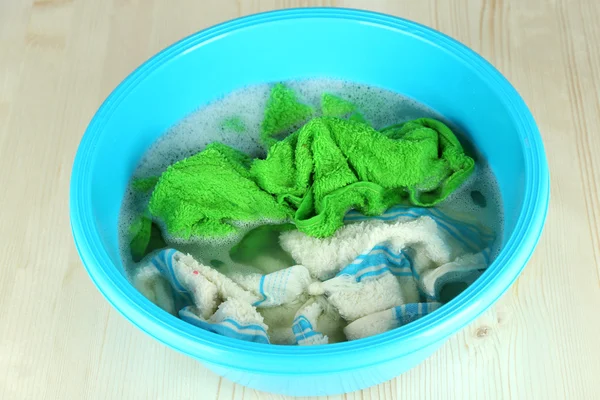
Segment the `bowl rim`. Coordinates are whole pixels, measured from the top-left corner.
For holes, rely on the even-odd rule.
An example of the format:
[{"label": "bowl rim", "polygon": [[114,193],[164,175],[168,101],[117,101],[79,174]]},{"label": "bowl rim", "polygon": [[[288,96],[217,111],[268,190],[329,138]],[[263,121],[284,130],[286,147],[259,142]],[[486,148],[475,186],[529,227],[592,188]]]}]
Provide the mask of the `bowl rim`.
[{"label": "bowl rim", "polygon": [[[265,12],[235,19],[213,26],[184,38],[156,54],[126,77],[101,105],[88,126],[78,148],[72,171],[70,190],[70,212],[72,232],[79,255],[92,281],[112,306],[137,327],[157,340],[178,351],[202,361],[223,367],[269,374],[307,374],[328,373],[366,367],[395,359],[440,343],[472,321],[496,301],[516,279],[529,259],[539,239],[547,215],[549,199],[549,174],[542,140],[532,115],[516,90],[492,65],[472,50],[455,40],[433,29],[405,19],[375,12],[341,8],[300,8]],[[387,332],[359,340],[321,346],[275,346],[242,341],[204,331],[160,310],[138,292],[112,263],[95,227],[91,198],[91,167],[94,144],[103,131],[104,122],[129,92],[146,76],[173,58],[226,34],[246,27],[303,18],[344,19],[409,33],[445,50],[467,64],[484,79],[493,84],[511,116],[517,123],[518,133],[522,139],[525,164],[525,196],[514,230],[496,259],[481,277],[457,297],[438,310],[412,323]]]}]

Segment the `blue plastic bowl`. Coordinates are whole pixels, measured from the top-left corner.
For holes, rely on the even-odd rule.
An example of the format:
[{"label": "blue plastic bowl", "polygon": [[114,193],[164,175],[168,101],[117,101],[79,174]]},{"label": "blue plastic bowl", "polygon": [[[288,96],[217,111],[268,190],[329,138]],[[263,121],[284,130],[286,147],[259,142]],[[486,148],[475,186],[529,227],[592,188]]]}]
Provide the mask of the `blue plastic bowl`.
[{"label": "blue plastic bowl", "polygon": [[[70,201],[72,230],[79,254],[93,282],[110,303],[134,325],[161,342],[202,362],[207,367],[232,381],[260,390],[292,395],[328,395],[358,390],[390,379],[417,365],[494,303],[516,279],[530,257],[542,231],[549,200],[549,177],[542,141],[531,114],[517,92],[501,74],[477,54],[447,36],[413,22],[370,12],[341,9],[295,9],[256,15],[221,24],[188,37],[156,55],[126,78],[101,106],[84,135],[73,166]],[[456,298],[436,312],[406,326],[373,337],[345,343],[310,347],[264,345],[236,340],[203,331],[160,310],[134,289],[125,276],[119,254],[117,224],[120,208],[127,182],[144,152],[168,128],[201,105],[249,84],[324,76],[369,84],[405,94],[435,109],[465,131],[490,164],[498,180],[505,209],[503,250],[482,277]]]}]

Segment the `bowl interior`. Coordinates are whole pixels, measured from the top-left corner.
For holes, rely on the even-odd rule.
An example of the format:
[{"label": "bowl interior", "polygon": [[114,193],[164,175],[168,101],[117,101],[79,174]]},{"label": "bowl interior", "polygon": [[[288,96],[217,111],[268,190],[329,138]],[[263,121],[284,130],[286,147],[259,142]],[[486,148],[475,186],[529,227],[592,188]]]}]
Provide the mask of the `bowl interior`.
[{"label": "bowl interior", "polygon": [[382,87],[411,97],[435,110],[466,132],[470,140],[488,161],[498,180],[505,209],[504,240],[511,235],[522,207],[525,185],[524,143],[518,132],[517,122],[489,79],[461,57],[437,43],[405,31],[336,18],[303,18],[292,21],[277,20],[222,33],[214,33],[209,39],[182,52],[173,51],[173,57],[167,60],[153,61],[138,71],[137,78],[126,82],[129,87],[121,96],[109,100],[105,105],[91,160],[91,199],[96,227],[113,264],[122,270],[118,247],[117,220],[126,185],[140,158],[151,144],[171,126],[201,105],[247,85],[283,80],[316,77],[337,78]]}]

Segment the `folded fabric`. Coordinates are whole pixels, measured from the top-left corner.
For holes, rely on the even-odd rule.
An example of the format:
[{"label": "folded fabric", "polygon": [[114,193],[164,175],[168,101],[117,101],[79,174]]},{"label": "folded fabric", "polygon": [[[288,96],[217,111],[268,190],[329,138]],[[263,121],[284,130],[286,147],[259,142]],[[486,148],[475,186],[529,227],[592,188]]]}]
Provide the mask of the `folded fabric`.
[{"label": "folded fabric", "polygon": [[[194,304],[205,314],[212,314],[216,308],[219,297],[225,300],[233,298],[255,306],[264,307],[271,307],[292,302],[300,295],[305,292],[312,280],[307,269],[300,265],[287,268],[267,275],[253,274],[234,274],[230,277],[226,276],[213,268],[203,265],[190,256],[173,249],[166,249],[158,253],[150,259],[150,263],[171,285],[174,291]],[[147,269],[142,268],[135,277],[139,280],[142,272],[149,276]]]},{"label": "folded fabric", "polygon": [[[434,311],[453,297],[444,293],[444,289],[457,282],[464,288],[475,280],[488,265],[494,235],[474,221],[462,222],[440,211],[398,206],[376,218],[368,217],[355,212],[347,213],[347,224],[330,238],[318,239],[297,231],[283,230],[280,236],[281,247],[292,255],[300,264],[265,275],[236,273],[226,276],[214,269],[203,265],[190,256],[171,249],[158,252],[146,266],[139,269],[133,280],[142,293],[164,309],[201,328],[230,337],[262,343],[310,345],[336,342],[344,339],[355,340],[402,326]],[[256,308],[265,310],[263,317]]]},{"label": "folded fabric", "polygon": [[172,165],[162,174],[152,193],[149,203],[149,212],[164,223],[168,236],[185,239],[195,236],[202,237],[216,237],[230,235],[238,230],[234,223],[266,221],[284,221],[290,217],[291,212],[287,206],[277,203],[273,196],[259,188],[250,175],[249,169],[250,159],[244,154],[220,143],[212,143],[199,153]]},{"label": "folded fabric", "polygon": [[382,214],[378,216],[367,216],[355,210],[349,211],[344,218],[344,222],[348,224],[365,221],[403,222],[426,216],[432,218],[438,226],[442,233],[450,251],[450,258],[453,259],[465,253],[477,253],[487,249],[485,262],[489,264],[490,249],[497,236],[488,228],[483,225],[471,214],[455,212],[451,215],[436,208],[425,208],[397,205],[387,210]]},{"label": "folded fabric", "polygon": [[219,305],[218,310],[208,320],[204,318],[197,308],[193,306],[188,306],[179,311],[179,317],[185,321],[206,330],[229,337],[253,342],[269,344],[269,338],[267,334],[267,327],[263,322],[263,317],[257,312],[255,308],[244,302],[234,299],[229,299]]},{"label": "folded fabric", "polygon": [[344,328],[344,332],[348,340],[354,340],[382,333],[396,328],[414,321],[438,309],[443,303],[431,302],[429,303],[411,303],[398,306],[362,317],[349,324]]},{"label": "folded fabric", "polygon": [[343,318],[350,322],[345,332],[348,339],[362,337],[373,331],[380,332],[405,323],[411,315],[418,317],[434,310],[443,302],[451,300],[442,295],[442,290],[451,283],[458,282],[465,287],[474,281],[488,265],[494,235],[478,224],[462,223],[437,210],[425,212],[418,208],[394,207],[376,220],[357,213],[350,213],[347,217],[349,224],[340,229],[333,237],[325,239],[314,238],[297,231],[281,233],[280,240],[282,247],[286,250],[315,277],[324,281],[312,283],[307,289],[310,295],[325,295],[329,303],[335,307]]},{"label": "folded fabric", "polygon": [[300,309],[310,298],[308,294],[304,294],[295,301],[278,306],[270,307],[261,307],[259,310],[264,319],[264,323],[268,326],[267,334],[269,335],[270,343],[284,345],[293,345],[297,344],[296,338],[292,330],[293,323],[296,315]]},{"label": "folded fabric", "polygon": [[316,299],[311,299],[307,304],[303,305],[294,318],[292,329],[296,339],[296,344],[301,345],[308,345],[325,344],[329,343],[329,338],[316,330],[318,318],[324,313],[325,309],[323,302]]},{"label": "folded fabric", "polygon": [[142,293],[146,298],[164,310],[175,316],[177,312],[175,304],[175,294],[170,283],[166,279],[154,265],[146,265],[138,269],[136,274],[133,276],[132,283],[136,289]]},{"label": "folded fabric", "polygon": [[309,121],[299,131],[272,145],[265,160],[255,160],[251,167],[251,174],[261,188],[276,196],[279,204],[287,204],[294,211],[294,222],[299,230],[315,237],[329,237],[342,226],[345,213],[354,208],[368,215],[379,215],[390,207],[407,199],[415,205],[430,206],[442,201],[470,175],[475,161],[466,155],[456,137],[443,123],[430,119],[421,119],[379,132],[365,124],[331,117],[319,117]]},{"label": "folded fabric", "polygon": [[[216,142],[195,155],[172,165],[162,174],[151,195],[149,210],[153,216],[163,222],[170,236],[186,240],[193,236],[225,236],[237,231],[237,224],[292,220],[300,231],[315,237],[329,237],[342,225],[345,212],[354,208],[367,215],[379,215],[392,206],[407,200],[415,205],[430,206],[441,202],[473,172],[474,161],[464,153],[462,146],[449,128],[439,121],[424,118],[386,128],[380,132],[364,123],[335,117],[322,116],[311,119],[296,132],[278,142],[274,136],[311,117],[313,108],[300,104],[290,90],[278,84],[271,94],[262,127],[262,137],[269,148],[266,159],[251,160],[243,153]],[[323,99],[324,107],[331,115],[352,110],[348,106]]]},{"label": "folded fabric", "polygon": [[306,291],[312,280],[308,271],[304,266],[298,265],[265,275],[255,274],[234,274],[230,278],[247,290],[261,297],[252,304],[257,307],[271,307],[289,303],[293,301]]},{"label": "folded fabric", "polygon": [[278,141],[273,136],[290,133],[289,130],[306,121],[314,114],[314,108],[299,102],[294,91],[279,83],[272,88],[264,114],[264,118],[261,125],[261,141],[269,147]]},{"label": "folded fabric", "polygon": [[[252,247],[279,232],[280,251],[287,251],[299,264],[269,274],[247,273],[231,273],[228,277],[213,268],[203,265],[190,256],[172,249],[160,251],[134,275],[133,283],[144,295],[165,310],[203,329],[230,337],[262,343],[310,345],[336,342],[344,339],[353,340],[394,329],[434,311],[479,277],[490,261],[490,249],[496,237],[471,217],[463,215],[450,216],[440,210],[397,206],[376,217],[369,217],[352,210],[345,217],[346,225],[329,238],[319,239],[298,231],[280,227],[258,230],[239,246],[238,254],[254,259]],[[263,315],[256,308],[264,310]]]},{"label": "folded fabric", "polygon": [[147,298],[166,311],[202,328],[231,337],[260,342],[268,342],[267,327],[261,315],[257,312],[256,307],[274,307],[305,300],[303,296],[312,280],[307,269],[302,266],[294,266],[267,275],[253,274],[235,274],[229,277],[212,268],[199,263],[191,256],[172,249],[167,249],[159,252],[150,259],[147,265],[139,268],[133,279],[134,284]]},{"label": "folded fabric", "polygon": [[[316,295],[325,294],[329,302],[336,307],[342,317],[348,322],[395,306],[419,301],[419,293],[412,271],[423,271],[434,266],[448,264],[450,252],[438,230],[436,223],[429,217],[422,217],[412,221],[387,224],[380,221],[370,221],[348,225],[338,231],[332,238],[322,239],[320,246],[314,243],[320,239],[307,237],[310,243],[307,248],[311,250],[310,261],[320,263],[317,267],[327,267],[331,271],[331,266],[336,267],[336,276],[323,282],[314,282],[309,288],[309,294]],[[304,265],[305,257],[299,255],[299,244],[307,241],[294,242],[294,247],[290,249],[291,254]],[[422,253],[419,264],[407,257],[407,249]],[[324,257],[316,260],[314,255],[326,253],[337,258],[324,264]],[[352,258],[352,262],[340,269],[340,260]],[[371,249],[363,254],[357,254],[356,249],[365,248]],[[282,239],[285,249],[289,244],[288,239]],[[319,271],[311,262],[313,270]]]},{"label": "folded fabric", "polygon": [[[214,314],[221,299],[227,300],[232,298],[251,304],[259,300],[259,296],[247,291],[229,278],[210,267],[205,266],[199,263],[190,256],[173,249],[167,249],[160,252],[150,259],[149,267],[154,267],[170,284],[174,292],[187,303],[195,305],[197,311],[203,318],[207,318]],[[140,282],[141,278],[139,272],[136,276],[136,281]]]},{"label": "folded fabric", "polygon": [[[319,239],[307,235],[299,231],[293,231],[285,232],[280,235],[280,245],[300,264],[306,267],[314,278],[321,280],[326,280],[331,278],[346,267],[346,275],[362,273],[362,266],[370,267],[372,262],[377,267],[401,269],[407,267],[406,256],[401,251],[407,248],[414,248],[423,252],[433,265],[441,265],[450,261],[450,249],[439,232],[438,226],[432,217],[423,217],[408,221],[394,221],[390,223],[374,220],[367,220],[357,223],[349,224],[340,229],[330,238]],[[397,266],[387,261],[399,258]],[[376,250],[371,256],[364,254],[365,250],[369,252]],[[380,248],[374,249],[378,244],[382,244]]]},{"label": "folded fabric", "polygon": [[[362,279],[362,271],[342,271],[335,277],[324,282],[313,283],[309,288],[309,294],[314,296],[324,295],[346,321],[353,321],[364,316],[401,304],[411,301],[418,301],[419,297],[417,287],[411,277],[400,279],[392,274],[386,266],[376,275],[368,276]],[[371,266],[366,269],[372,270]]]},{"label": "folded fabric", "polygon": [[[343,329],[347,324],[335,308],[322,296],[311,296],[306,292],[293,301],[279,306],[258,309],[263,316],[265,324],[268,325],[268,332],[271,344],[279,344],[292,345],[297,344],[301,345],[314,344],[322,339],[312,338],[315,334],[307,332],[315,332],[327,337],[327,343],[336,343],[346,341]],[[316,302],[319,306],[309,306]],[[302,337],[302,331],[307,335]],[[310,328],[306,323],[310,323]]]}]

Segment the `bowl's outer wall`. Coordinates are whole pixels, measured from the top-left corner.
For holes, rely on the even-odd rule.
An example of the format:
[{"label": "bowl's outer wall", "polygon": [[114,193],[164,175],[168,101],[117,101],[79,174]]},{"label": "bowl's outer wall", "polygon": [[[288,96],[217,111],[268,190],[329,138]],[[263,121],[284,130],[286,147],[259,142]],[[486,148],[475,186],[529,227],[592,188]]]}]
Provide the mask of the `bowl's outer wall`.
[{"label": "bowl's outer wall", "polygon": [[335,394],[351,392],[369,387],[387,381],[416,366],[436,351],[444,343],[436,343],[404,357],[358,369],[351,369],[325,374],[317,374],[313,375],[299,374],[294,376],[258,373],[251,371],[226,368],[204,362],[205,366],[214,372],[234,382],[254,389],[273,392],[279,394],[295,396],[325,396]]}]

